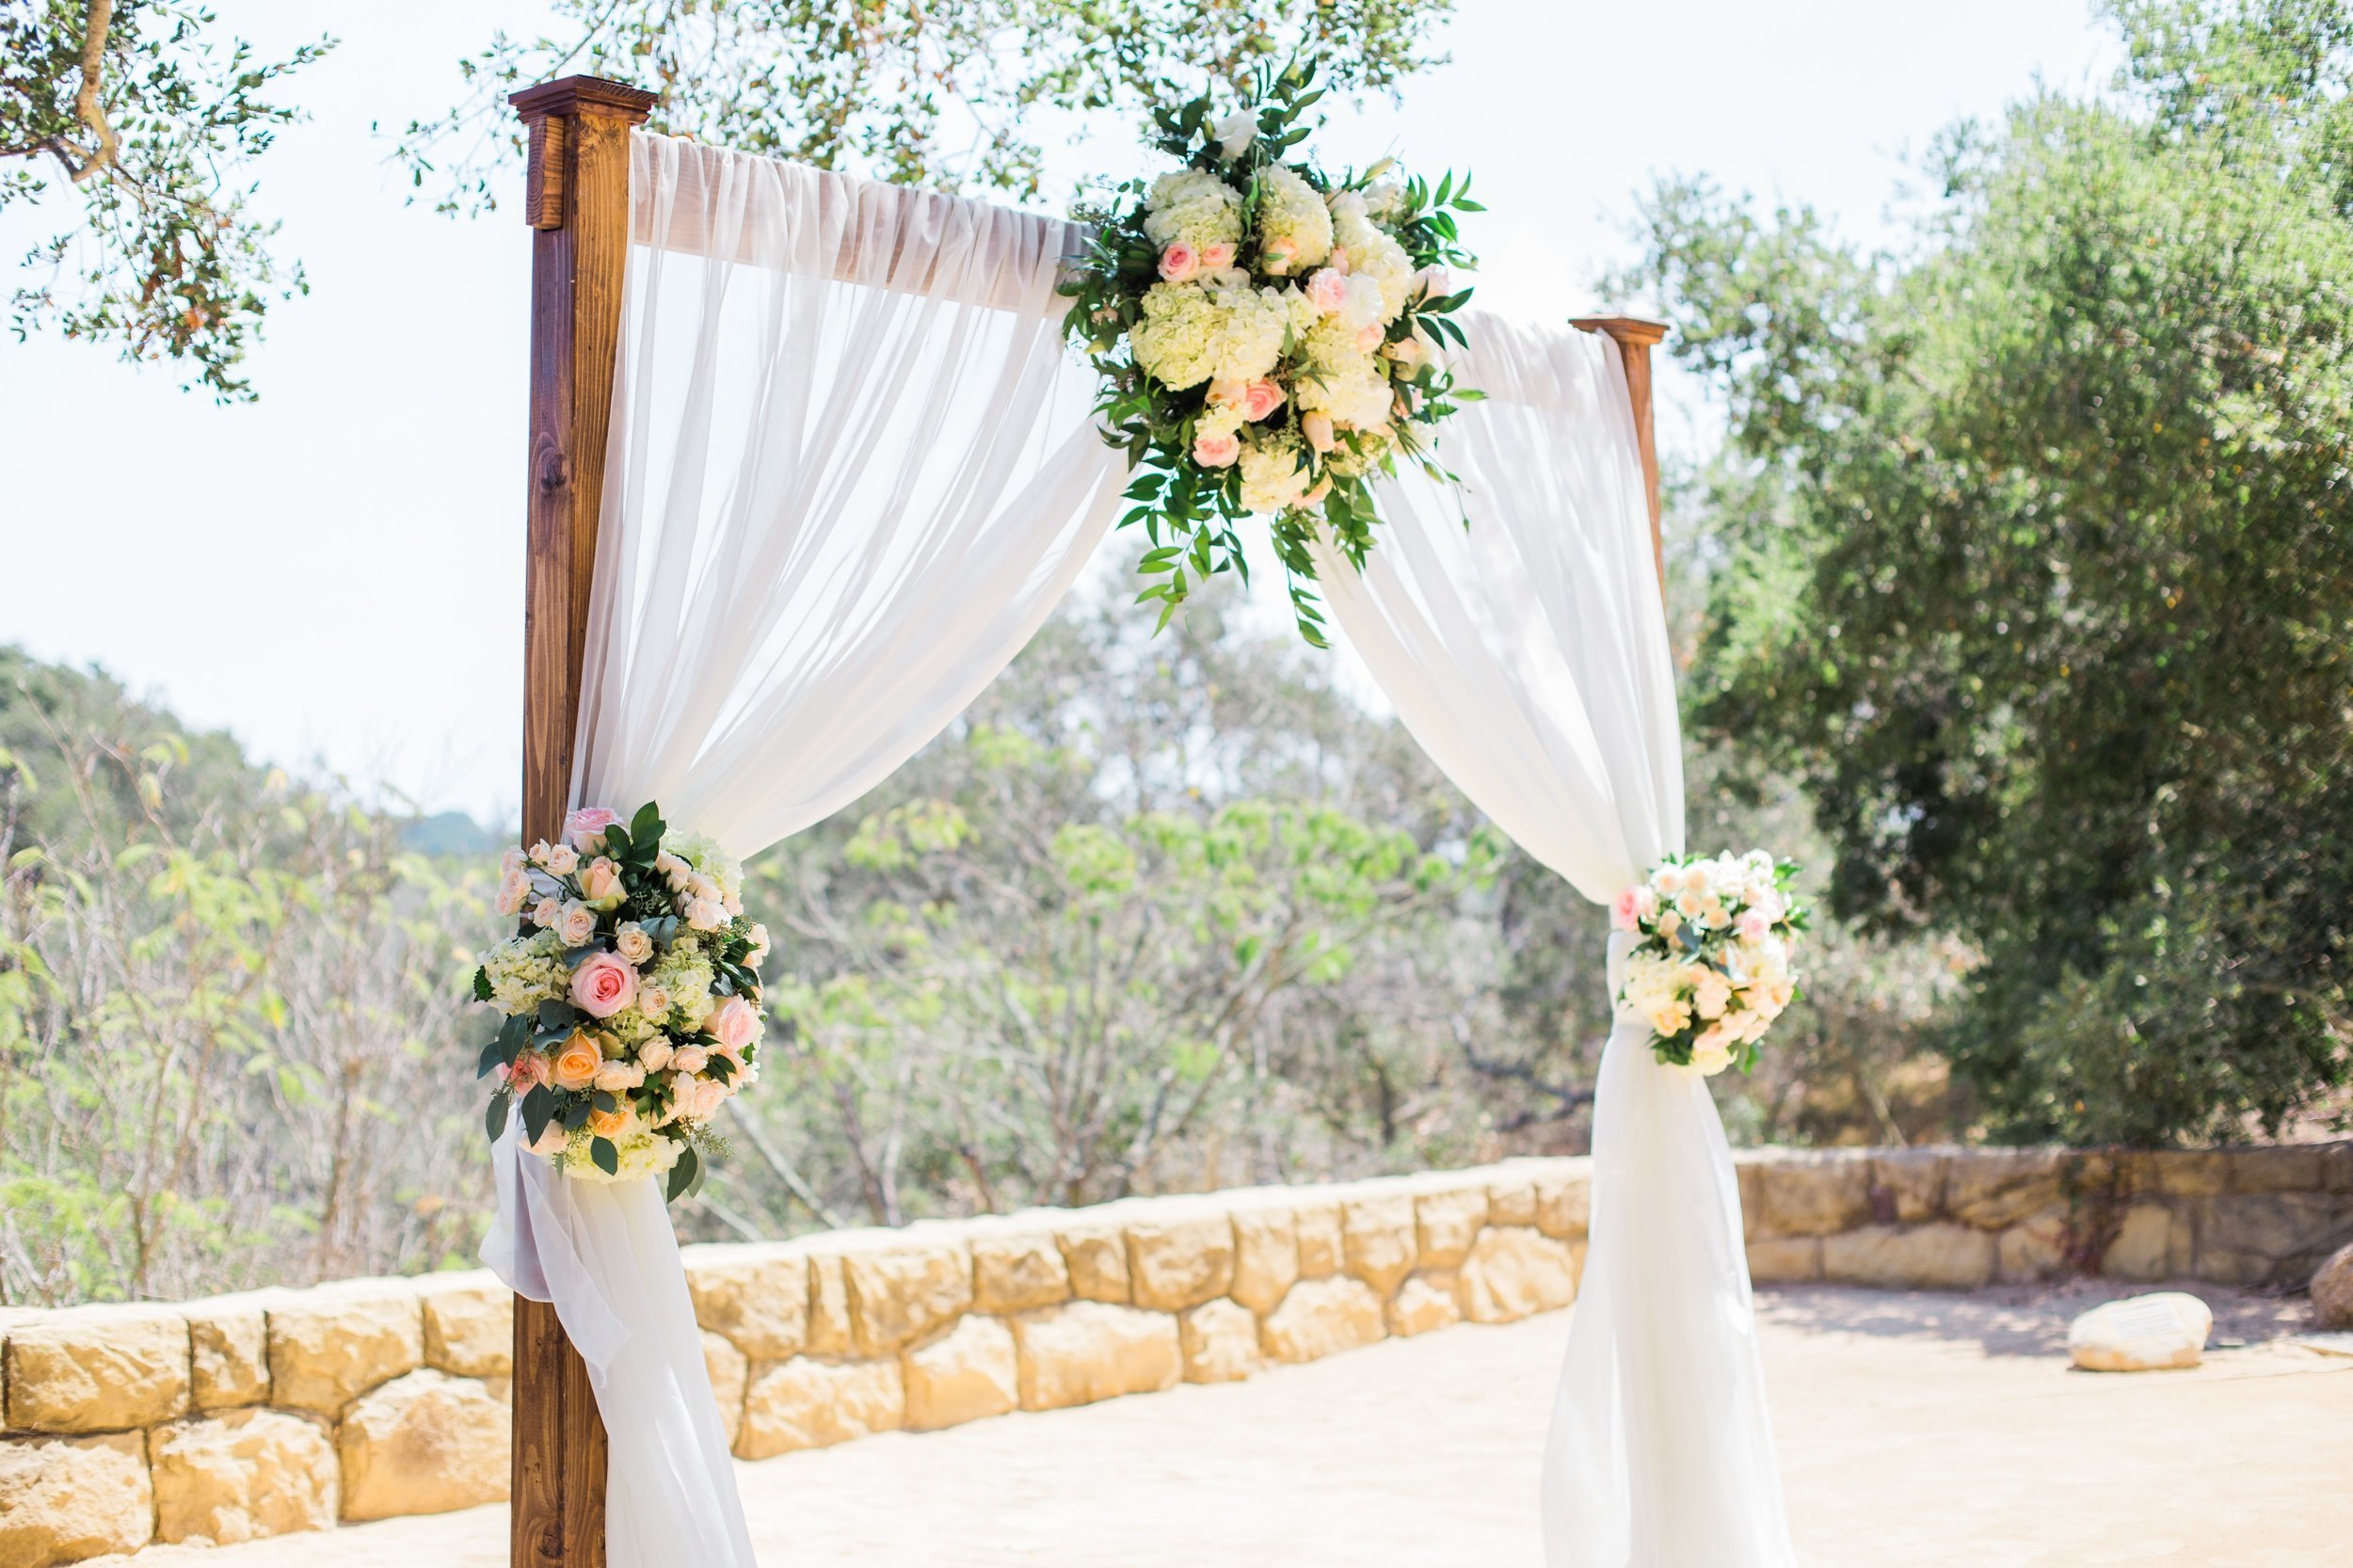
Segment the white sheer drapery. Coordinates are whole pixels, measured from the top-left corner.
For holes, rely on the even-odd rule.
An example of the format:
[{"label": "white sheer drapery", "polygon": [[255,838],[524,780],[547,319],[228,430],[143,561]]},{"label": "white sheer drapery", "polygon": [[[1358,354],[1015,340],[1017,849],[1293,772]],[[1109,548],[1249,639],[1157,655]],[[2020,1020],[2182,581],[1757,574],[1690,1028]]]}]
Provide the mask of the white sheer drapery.
[{"label": "white sheer drapery", "polygon": [[[1673,679],[1652,551],[1647,503],[1619,349],[1598,334],[1526,328],[1484,317],[1466,324],[1472,345],[1452,363],[1463,381],[1490,394],[1447,425],[1438,455],[1464,481],[1461,497],[1417,473],[1377,487],[1385,528],[1361,577],[1326,551],[1318,562],[1337,625],[1362,655],[1423,750],[1509,835],[1590,899],[1605,903],[1684,842],[1683,785]],[[1765,1404],[1735,1176],[1721,1125],[1703,1078],[1655,1061],[1643,1020],[1621,1012],[1606,1045],[1596,1088],[1591,1240],[1545,1455],[1542,1501],[1549,1568],[1785,1568],[1794,1562]],[[1611,941],[1609,984],[1616,994],[1628,937]]]},{"label": "white sheer drapery", "polygon": [[[745,856],[851,803],[944,728],[1032,636],[1109,528],[1125,473],[1092,426],[1092,377],[1061,351],[1057,266],[1081,236],[1068,224],[641,133],[632,142],[634,215],[571,796],[627,811],[653,798],[668,821]],[[753,1561],[671,1225],[654,1183],[569,1182],[515,1151],[512,1131],[495,1152],[502,1209],[484,1256],[515,1289],[552,1302],[588,1365],[610,1437],[607,1558],[613,1568],[750,1568]]]}]

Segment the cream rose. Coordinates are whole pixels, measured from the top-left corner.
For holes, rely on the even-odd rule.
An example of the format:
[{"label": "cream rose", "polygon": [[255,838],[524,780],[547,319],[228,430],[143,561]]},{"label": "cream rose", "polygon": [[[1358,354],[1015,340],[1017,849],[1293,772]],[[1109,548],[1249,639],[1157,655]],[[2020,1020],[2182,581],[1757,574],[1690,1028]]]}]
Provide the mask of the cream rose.
[{"label": "cream rose", "polygon": [[530,902],[530,884],[528,874],[519,867],[508,871],[503,875],[494,904],[497,913],[503,916],[515,916],[520,914]]},{"label": "cream rose", "polygon": [[643,1083],[647,1070],[639,1064],[619,1061],[606,1061],[598,1069],[594,1082],[594,1088],[611,1093],[620,1093],[636,1088]]},{"label": "cream rose", "polygon": [[709,1054],[703,1048],[690,1045],[677,1049],[670,1061],[671,1067],[679,1073],[691,1074],[699,1072],[708,1064]]},{"label": "cream rose", "polygon": [[559,938],[568,949],[586,945],[596,935],[597,911],[586,904],[574,900],[566,902],[560,908],[553,927]]},{"label": "cream rose", "polygon": [[610,910],[618,906],[627,896],[618,866],[608,857],[599,856],[587,864],[580,878],[583,898],[592,907],[599,910]]},{"label": "cream rose", "polygon": [[640,1044],[636,1050],[639,1064],[648,1073],[659,1071],[668,1065],[675,1053],[675,1048],[666,1037],[656,1036]]},{"label": "cream rose", "polygon": [[652,956],[654,950],[653,940],[636,921],[623,922],[616,930],[615,942],[616,950],[621,957],[632,964],[642,966]]}]

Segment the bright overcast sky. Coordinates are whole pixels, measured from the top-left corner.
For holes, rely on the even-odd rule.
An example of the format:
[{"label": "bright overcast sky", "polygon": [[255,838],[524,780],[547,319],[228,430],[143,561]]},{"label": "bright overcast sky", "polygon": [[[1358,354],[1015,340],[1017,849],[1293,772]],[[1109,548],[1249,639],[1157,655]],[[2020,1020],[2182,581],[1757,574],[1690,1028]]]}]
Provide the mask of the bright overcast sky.
[{"label": "bright overcast sky", "polygon": [[[498,25],[535,31],[540,8],[504,0],[324,6],[279,0],[216,0],[223,21],[271,51],[331,28],[343,45],[289,93],[313,113],[262,166],[261,207],[284,218],[283,249],[307,266],[312,292],[277,310],[248,369],[262,402],[223,408],[87,345],[0,340],[0,635],[45,658],[97,663],[200,727],[227,727],[267,760],[331,768],[495,822],[511,817],[517,794],[528,238],[513,209],[470,223],[408,208],[370,122],[394,126],[450,101],[456,58]],[[1458,0],[1449,67],[1409,83],[1403,109],[1339,116],[1318,146],[1329,162],[1364,162],[1395,145],[1418,168],[1473,168],[1489,212],[1468,239],[1483,257],[1482,304],[1555,320],[1591,304],[1590,279],[1626,251],[1624,225],[1654,171],[1707,171],[1727,187],[1815,205],[1867,242],[1925,140],[1957,117],[1991,115],[2036,80],[2074,88],[2103,81],[2116,52],[2077,0],[1652,0],[1636,29],[1625,7],[1590,0]],[[1704,417],[1671,388],[1663,435],[1686,446],[1705,438]],[[1096,169],[1120,167],[1121,143],[1102,136],[1081,155]],[[35,231],[0,221],[0,254],[22,254]]]}]

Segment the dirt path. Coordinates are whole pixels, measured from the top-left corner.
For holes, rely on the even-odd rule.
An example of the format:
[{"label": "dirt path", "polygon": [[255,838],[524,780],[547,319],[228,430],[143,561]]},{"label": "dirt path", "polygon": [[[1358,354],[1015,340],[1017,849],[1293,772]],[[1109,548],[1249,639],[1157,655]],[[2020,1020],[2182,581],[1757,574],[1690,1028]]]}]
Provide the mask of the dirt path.
[{"label": "dirt path", "polygon": [[[1941,1296],[1819,1289],[1778,1291],[1763,1298],[1768,1371],[1794,1528],[1805,1568],[2347,1568],[2353,1558],[2353,1363],[2262,1338],[2288,1310],[2204,1288],[2247,1347],[2217,1349],[2196,1372],[2106,1376],[2069,1372],[2057,1349],[2067,1317],[2096,1294]],[[786,1568],[997,1568],[1073,1562],[1128,1568],[1534,1568],[1537,1458],[1568,1314],[1501,1328],[1461,1327],[1225,1385],[1191,1387],[1076,1410],[1002,1417],[936,1434],[888,1436],[739,1467],[760,1560]],[[216,1550],[158,1548],[123,1560],[139,1568],[498,1568],[505,1562],[503,1507]]]}]

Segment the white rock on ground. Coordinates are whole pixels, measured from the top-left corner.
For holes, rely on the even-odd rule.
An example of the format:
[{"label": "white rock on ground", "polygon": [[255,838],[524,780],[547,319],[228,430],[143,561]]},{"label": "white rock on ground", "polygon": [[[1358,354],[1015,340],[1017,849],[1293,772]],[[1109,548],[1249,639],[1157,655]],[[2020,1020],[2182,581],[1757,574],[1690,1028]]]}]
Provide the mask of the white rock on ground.
[{"label": "white rock on ground", "polygon": [[2092,1371],[2125,1371],[2188,1368],[2199,1365],[2212,1323],[2212,1311],[2201,1299],[2183,1292],[2159,1292],[2108,1302],[2075,1318],[2069,1327],[2068,1345],[2074,1367]]},{"label": "white rock on ground", "polygon": [[2322,1329],[2342,1330],[2353,1329],[2353,1243],[2349,1243],[2328,1258],[2315,1272],[2311,1282],[2310,1294],[2315,1318]]}]

